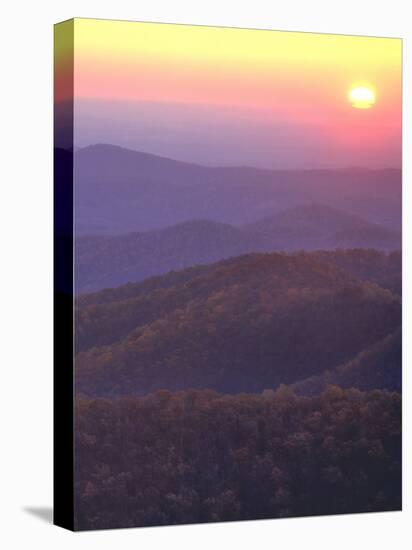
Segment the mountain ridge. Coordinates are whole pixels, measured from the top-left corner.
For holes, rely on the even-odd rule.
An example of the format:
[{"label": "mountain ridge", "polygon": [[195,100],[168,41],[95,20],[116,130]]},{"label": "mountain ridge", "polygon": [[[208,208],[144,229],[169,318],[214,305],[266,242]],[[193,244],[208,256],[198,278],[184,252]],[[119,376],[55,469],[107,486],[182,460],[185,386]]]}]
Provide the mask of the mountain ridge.
[{"label": "mountain ridge", "polygon": [[251,223],[271,213],[287,209],[303,203],[319,202],[360,215],[368,220],[399,227],[399,219],[401,195],[401,171],[394,169],[377,169],[273,170],[249,167],[212,167],[180,161],[147,153],[142,153],[108,144],[88,146],[75,152],[75,180],[76,234],[115,234],[156,229],[195,218],[202,218],[234,225]]},{"label": "mountain ridge", "polygon": [[387,166],[379,168],[373,167],[367,167],[359,165],[348,166],[348,165],[337,166],[333,168],[326,168],[314,167],[290,169],[291,168],[269,168],[245,164],[230,164],[226,165],[222,164],[218,164],[212,165],[178,159],[146,151],[143,151],[124,146],[101,142],[78,147],[75,148],[75,154],[94,150],[97,151],[103,151],[114,150],[126,153],[130,153],[149,158],[155,159],[159,159],[185,165],[194,166],[209,169],[226,169],[228,170],[240,168],[265,172],[276,172],[280,173],[285,172],[337,172],[335,171],[345,172],[349,171],[364,172],[399,171],[400,168],[393,166]]},{"label": "mountain ridge", "polygon": [[[400,234],[352,215],[323,205],[308,205],[288,210],[250,225],[236,227],[232,225],[208,220],[194,220],[183,222],[163,229],[112,236],[85,236],[76,238],[76,288],[79,293],[94,291],[106,287],[112,287],[195,265],[211,263],[222,259],[252,252],[263,252],[330,249],[343,248],[372,248],[386,250],[394,250],[400,247]],[[322,214],[328,218],[322,221]]]}]

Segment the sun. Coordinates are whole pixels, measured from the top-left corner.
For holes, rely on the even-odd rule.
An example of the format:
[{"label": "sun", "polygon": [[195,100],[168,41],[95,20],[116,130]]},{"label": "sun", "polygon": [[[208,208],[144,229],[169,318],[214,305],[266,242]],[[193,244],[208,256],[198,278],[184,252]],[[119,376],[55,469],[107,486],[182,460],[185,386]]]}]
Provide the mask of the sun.
[{"label": "sun", "polygon": [[368,109],[374,106],[376,99],[376,95],[374,90],[372,87],[363,85],[364,86],[357,86],[352,87],[349,91],[348,96],[349,100],[354,108],[361,109]]}]

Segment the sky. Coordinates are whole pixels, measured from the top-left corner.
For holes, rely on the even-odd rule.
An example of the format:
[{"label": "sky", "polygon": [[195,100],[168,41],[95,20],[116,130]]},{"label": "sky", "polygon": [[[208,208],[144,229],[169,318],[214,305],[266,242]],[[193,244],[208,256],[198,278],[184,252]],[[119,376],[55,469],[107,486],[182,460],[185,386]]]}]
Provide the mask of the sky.
[{"label": "sky", "polygon": [[[110,143],[174,158],[210,165],[248,165],[272,168],[307,168],[361,166],[370,167],[401,166],[401,84],[402,44],[400,39],[287,32],[83,19],[74,19],[74,36],[75,144],[79,147],[94,143]],[[368,109],[355,109],[348,98],[349,90],[361,86],[373,90],[376,102]],[[69,52],[63,48],[56,55],[63,74],[67,69]],[[56,90],[56,101],[65,101],[65,90]]]}]

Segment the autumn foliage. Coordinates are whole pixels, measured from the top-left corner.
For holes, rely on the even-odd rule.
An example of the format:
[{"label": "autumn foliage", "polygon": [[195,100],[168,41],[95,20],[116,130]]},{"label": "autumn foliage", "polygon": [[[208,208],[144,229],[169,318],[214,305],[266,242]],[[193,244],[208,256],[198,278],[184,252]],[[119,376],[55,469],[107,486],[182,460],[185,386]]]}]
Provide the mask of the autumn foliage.
[{"label": "autumn foliage", "polygon": [[220,395],[214,392],[189,390],[174,393],[164,390],[142,397],[123,398],[114,400],[78,398],[76,404],[76,520],[78,529],[90,529],[252,519],[394,510],[401,508],[401,400],[399,394],[376,390],[364,393],[354,389],[344,390],[332,385],[317,397],[299,397],[282,385],[277,391],[268,390],[261,394]]}]

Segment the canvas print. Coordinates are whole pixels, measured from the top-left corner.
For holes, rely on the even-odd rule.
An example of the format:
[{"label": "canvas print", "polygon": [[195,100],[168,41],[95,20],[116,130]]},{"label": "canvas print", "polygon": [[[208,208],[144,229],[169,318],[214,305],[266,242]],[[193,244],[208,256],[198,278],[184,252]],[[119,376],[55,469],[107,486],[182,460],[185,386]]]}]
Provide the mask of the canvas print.
[{"label": "canvas print", "polygon": [[76,530],[151,526],[401,510],[402,503],[401,448],[402,261],[401,256],[401,108],[402,47],[401,39],[82,19],[74,19],[55,26],[55,159],[56,409],[63,419],[56,429],[56,515]]}]

